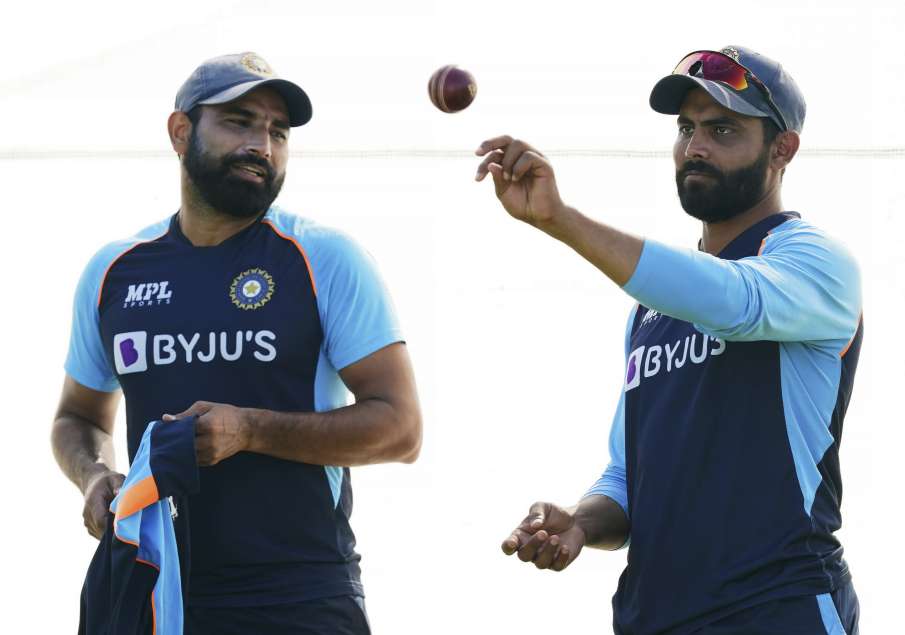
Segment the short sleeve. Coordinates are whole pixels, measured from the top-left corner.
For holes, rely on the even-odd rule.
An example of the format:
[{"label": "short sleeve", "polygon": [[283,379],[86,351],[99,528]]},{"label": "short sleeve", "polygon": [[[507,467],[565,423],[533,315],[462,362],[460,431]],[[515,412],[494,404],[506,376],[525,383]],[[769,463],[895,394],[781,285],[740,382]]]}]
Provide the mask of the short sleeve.
[{"label": "short sleeve", "polygon": [[98,307],[99,290],[110,259],[103,250],[92,258],[83,272],[76,288],[73,306],[70,338],[68,353],[64,366],[66,373],[80,384],[97,391],[111,392],[118,389],[119,385],[114,372],[105,353],[101,336]]},{"label": "short sleeve", "polygon": [[393,304],[373,258],[353,240],[340,232],[324,231],[310,251],[311,265],[317,289],[318,308],[324,330],[324,351],[333,368],[340,370],[393,343],[404,341]]}]

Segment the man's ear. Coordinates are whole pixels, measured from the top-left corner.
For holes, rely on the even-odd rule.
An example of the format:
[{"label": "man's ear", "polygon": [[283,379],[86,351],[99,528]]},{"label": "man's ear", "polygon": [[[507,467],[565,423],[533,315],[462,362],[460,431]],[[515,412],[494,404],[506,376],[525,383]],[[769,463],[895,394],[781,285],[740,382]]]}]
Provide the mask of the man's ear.
[{"label": "man's ear", "polygon": [[771,163],[774,168],[779,171],[784,170],[793,159],[797,153],[800,146],[800,137],[796,131],[785,131],[776,136],[772,144],[771,155]]},{"label": "man's ear", "polygon": [[193,124],[185,112],[175,111],[168,117],[167,127],[172,146],[177,155],[181,158],[187,153],[191,136]]}]

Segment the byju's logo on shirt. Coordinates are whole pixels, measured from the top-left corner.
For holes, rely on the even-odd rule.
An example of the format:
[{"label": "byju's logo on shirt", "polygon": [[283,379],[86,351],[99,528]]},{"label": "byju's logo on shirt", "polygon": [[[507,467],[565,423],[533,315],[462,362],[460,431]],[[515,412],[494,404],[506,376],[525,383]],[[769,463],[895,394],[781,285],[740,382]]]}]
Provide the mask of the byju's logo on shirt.
[{"label": "byju's logo on shirt", "polygon": [[219,359],[230,362],[237,361],[249,352],[257,361],[270,362],[276,358],[277,352],[275,345],[276,334],[268,330],[257,331],[240,330],[233,333],[221,332],[210,332],[203,336],[197,332],[188,336],[181,334],[155,334],[149,337],[146,331],[121,333],[114,336],[113,351],[116,371],[120,375],[147,371],[149,365],[158,366],[169,365],[181,358],[187,365],[196,361],[206,363]]},{"label": "byju's logo on shirt", "polygon": [[172,291],[168,289],[169,281],[161,281],[136,284],[129,284],[123,308],[154,306],[164,304],[170,304],[172,296]]},{"label": "byju's logo on shirt", "polygon": [[124,374],[147,371],[146,347],[147,333],[143,331],[139,332],[128,332],[114,335],[113,346],[116,370],[118,374]]},{"label": "byju's logo on shirt", "polygon": [[722,354],[726,348],[726,344],[723,340],[699,333],[694,333],[672,344],[645,346],[639,346],[628,355],[624,388],[625,393],[639,386],[643,378],[653,377],[663,371],[668,373],[681,368],[688,362],[692,364],[702,364],[708,357]]}]

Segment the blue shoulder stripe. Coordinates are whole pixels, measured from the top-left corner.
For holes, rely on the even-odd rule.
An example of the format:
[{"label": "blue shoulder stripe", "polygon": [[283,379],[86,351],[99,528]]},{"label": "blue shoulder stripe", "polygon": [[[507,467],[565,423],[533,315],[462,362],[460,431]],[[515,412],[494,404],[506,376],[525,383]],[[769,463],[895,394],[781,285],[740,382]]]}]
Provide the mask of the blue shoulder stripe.
[{"label": "blue shoulder stripe", "polygon": [[672,317],[693,323],[702,332],[729,341],[809,341],[840,353],[857,331],[861,307],[861,288],[857,264],[844,247],[813,226],[799,219],[791,219],[776,227],[766,238],[758,255],[737,260],[726,260],[698,251],[670,247],[647,239],[635,272],[623,289],[643,304]]},{"label": "blue shoulder stripe", "polygon": [[[610,462],[601,476],[587,492],[584,497],[595,495],[605,495],[617,502],[624,510],[626,516],[630,518],[627,494],[627,482],[625,460],[625,393],[622,389],[610,431],[609,446]],[[636,303],[630,313],[625,332],[625,355],[627,360],[630,351],[632,330],[639,307]]]},{"label": "blue shoulder stripe", "polygon": [[265,216],[264,221],[296,244],[307,262],[315,289],[319,314],[324,335],[324,352],[334,368],[339,370],[390,344],[404,339],[388,292],[379,274],[376,264],[369,254],[347,235],[337,230],[322,226],[274,207]]},{"label": "blue shoulder stripe", "polygon": [[67,374],[79,383],[94,390],[109,392],[118,389],[118,381],[104,351],[100,335],[98,307],[106,275],[117,259],[140,243],[150,241],[164,234],[168,230],[170,218],[146,228],[133,237],[108,244],[99,250],[91,259],[82,274],[75,292],[69,350],[64,367]]}]

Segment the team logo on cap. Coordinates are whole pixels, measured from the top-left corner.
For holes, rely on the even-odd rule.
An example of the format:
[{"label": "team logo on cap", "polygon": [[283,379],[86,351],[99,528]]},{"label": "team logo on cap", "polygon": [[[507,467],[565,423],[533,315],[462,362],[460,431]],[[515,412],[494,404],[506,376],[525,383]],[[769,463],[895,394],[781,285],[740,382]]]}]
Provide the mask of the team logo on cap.
[{"label": "team logo on cap", "polygon": [[260,308],[270,300],[275,289],[275,285],[270,274],[261,268],[254,268],[245,271],[235,277],[231,284],[229,293],[233,304],[244,310],[254,310]]},{"label": "team logo on cap", "polygon": [[739,61],[740,54],[738,50],[732,47],[725,47],[720,52],[725,55],[731,58],[737,62]]},{"label": "team logo on cap", "polygon": [[269,76],[273,75],[273,71],[267,62],[257,54],[253,53],[247,53],[240,59],[240,64],[253,73],[263,76]]}]

